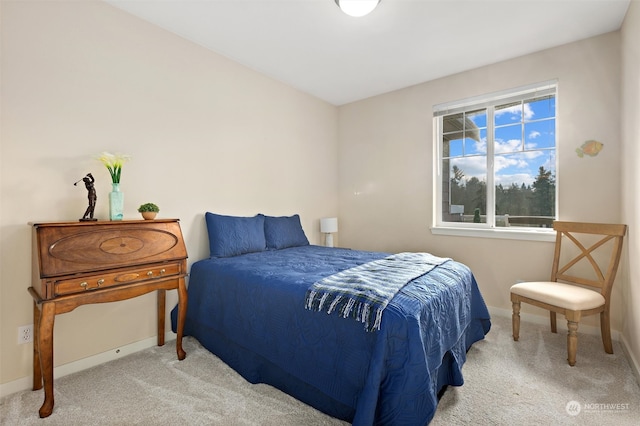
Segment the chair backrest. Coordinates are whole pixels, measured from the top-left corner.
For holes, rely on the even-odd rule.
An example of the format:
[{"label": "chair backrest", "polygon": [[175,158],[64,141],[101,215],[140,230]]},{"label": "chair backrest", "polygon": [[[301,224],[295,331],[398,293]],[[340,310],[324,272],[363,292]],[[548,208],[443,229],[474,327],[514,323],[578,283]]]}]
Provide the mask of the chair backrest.
[{"label": "chair backrest", "polygon": [[[626,234],[627,225],[621,224],[607,224],[574,222],[554,221],[554,228],[557,233],[551,281],[561,281],[599,288],[602,295],[608,300],[618,267],[621,255],[624,235]],[[577,275],[573,272],[569,272],[571,268],[576,266],[581,260],[586,260],[592,267],[596,277],[592,279]],[[578,250],[578,254],[569,260],[561,259],[563,241],[567,243],[571,241]],[[602,267],[596,261],[593,254],[597,251],[602,252],[610,251],[606,265],[601,261]]]}]

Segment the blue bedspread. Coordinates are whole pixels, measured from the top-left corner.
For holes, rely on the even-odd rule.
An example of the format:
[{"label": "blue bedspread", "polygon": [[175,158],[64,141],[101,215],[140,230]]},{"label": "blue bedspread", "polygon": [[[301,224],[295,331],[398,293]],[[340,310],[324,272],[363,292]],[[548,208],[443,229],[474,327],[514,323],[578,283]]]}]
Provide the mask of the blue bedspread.
[{"label": "blue bedspread", "polygon": [[[490,317],[473,275],[466,266],[454,261],[448,261],[409,283],[390,302],[384,312],[381,329],[374,333],[367,333],[359,322],[304,309],[305,294],[313,283],[327,276],[363,263],[383,258],[389,254],[315,246],[314,245],[246,254],[234,257],[202,260],[193,264],[190,274],[185,335],[191,335],[252,383],[264,382],[276,387],[332,416],[360,425],[425,425],[433,418],[437,404],[437,393],[443,385],[463,385],[461,369],[466,359],[466,350],[490,330]],[[172,322],[175,331],[176,311],[174,307]]]}]

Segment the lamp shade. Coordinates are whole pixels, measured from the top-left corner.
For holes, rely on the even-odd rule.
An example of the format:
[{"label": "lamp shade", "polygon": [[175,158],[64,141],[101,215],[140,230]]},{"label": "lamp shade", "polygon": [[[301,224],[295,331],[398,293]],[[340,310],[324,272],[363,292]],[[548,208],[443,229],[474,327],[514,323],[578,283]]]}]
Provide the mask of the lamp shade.
[{"label": "lamp shade", "polygon": [[320,229],[322,233],[334,233],[338,231],[338,219],[334,217],[335,218],[322,218],[320,221]]},{"label": "lamp shade", "polygon": [[355,17],[360,17],[364,16],[368,14],[374,10],[378,4],[380,0],[335,0],[335,2],[345,14]]}]

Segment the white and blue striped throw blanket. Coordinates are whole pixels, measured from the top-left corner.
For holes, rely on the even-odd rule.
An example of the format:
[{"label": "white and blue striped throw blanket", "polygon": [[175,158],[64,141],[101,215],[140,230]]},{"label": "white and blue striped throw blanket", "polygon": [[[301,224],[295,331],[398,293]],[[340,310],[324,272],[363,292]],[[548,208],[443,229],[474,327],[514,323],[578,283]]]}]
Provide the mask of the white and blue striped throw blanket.
[{"label": "white and blue striped throw blanket", "polygon": [[383,311],[396,293],[412,280],[429,272],[437,266],[442,264],[451,259],[437,257],[427,253],[416,253],[406,252],[392,255],[383,259],[373,261],[339,272],[314,283],[307,291],[305,301],[305,308],[309,310],[325,311],[329,314],[337,311],[344,318],[353,318],[363,323],[367,331],[380,330]]}]

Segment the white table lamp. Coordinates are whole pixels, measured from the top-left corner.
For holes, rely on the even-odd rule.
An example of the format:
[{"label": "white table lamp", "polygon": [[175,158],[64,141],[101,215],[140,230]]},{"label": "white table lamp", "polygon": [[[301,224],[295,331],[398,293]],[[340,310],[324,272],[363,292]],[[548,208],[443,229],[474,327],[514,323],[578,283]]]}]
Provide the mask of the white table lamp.
[{"label": "white table lamp", "polygon": [[338,219],[334,217],[335,218],[322,218],[320,221],[320,227],[321,233],[326,233],[325,240],[325,246],[329,247],[333,247],[333,237],[332,233],[338,232]]}]

